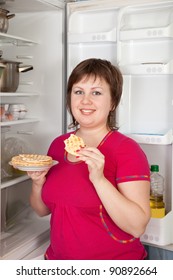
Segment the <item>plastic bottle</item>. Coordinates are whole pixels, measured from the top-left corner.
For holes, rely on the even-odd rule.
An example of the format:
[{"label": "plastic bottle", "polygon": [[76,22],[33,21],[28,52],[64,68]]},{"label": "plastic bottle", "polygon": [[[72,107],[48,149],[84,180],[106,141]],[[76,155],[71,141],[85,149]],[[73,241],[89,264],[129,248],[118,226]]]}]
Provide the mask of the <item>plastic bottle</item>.
[{"label": "plastic bottle", "polygon": [[164,188],[164,178],[159,173],[159,166],[157,165],[151,165],[151,173],[150,177],[151,181],[150,200],[151,216],[153,218],[161,218],[165,216],[165,205],[163,200]]}]

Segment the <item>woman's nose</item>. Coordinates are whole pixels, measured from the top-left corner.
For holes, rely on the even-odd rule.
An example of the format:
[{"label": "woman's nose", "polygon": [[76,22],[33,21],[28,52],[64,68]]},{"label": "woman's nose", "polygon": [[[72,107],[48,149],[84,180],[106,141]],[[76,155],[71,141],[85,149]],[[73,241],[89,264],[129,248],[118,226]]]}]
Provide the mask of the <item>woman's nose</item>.
[{"label": "woman's nose", "polygon": [[90,103],[89,104],[92,102],[91,98],[89,94],[84,94],[81,101],[82,103],[86,104]]}]

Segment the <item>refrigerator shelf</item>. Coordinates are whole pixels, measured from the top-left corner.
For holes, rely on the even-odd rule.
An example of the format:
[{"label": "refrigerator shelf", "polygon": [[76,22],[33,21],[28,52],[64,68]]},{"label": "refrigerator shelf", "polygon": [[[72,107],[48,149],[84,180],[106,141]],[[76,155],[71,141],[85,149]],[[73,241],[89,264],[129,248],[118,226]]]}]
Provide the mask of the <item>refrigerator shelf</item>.
[{"label": "refrigerator shelf", "polygon": [[103,32],[87,33],[69,33],[68,36],[68,42],[71,43],[84,43],[93,42],[91,43],[98,42],[116,42],[117,40],[116,29],[114,29],[112,30],[107,32]]},{"label": "refrigerator shelf", "polygon": [[168,212],[165,217],[161,218],[151,218],[146,228],[145,233],[140,237],[141,241],[145,243],[158,245],[163,246],[167,245],[172,244],[173,240],[173,225],[172,221],[173,217],[173,211]]},{"label": "refrigerator shelf", "polygon": [[123,74],[140,75],[156,75],[161,74],[159,75],[166,74],[173,74],[173,60],[171,60],[171,61],[167,63],[157,62],[145,62],[137,64],[121,65],[120,63],[119,66]]},{"label": "refrigerator shelf", "polygon": [[16,125],[25,124],[30,123],[39,122],[39,119],[33,118],[29,118],[27,119],[18,120],[14,121],[10,121],[0,122],[0,126],[2,127]]},{"label": "refrigerator shelf", "polygon": [[22,92],[0,92],[0,97],[27,97],[38,96],[41,94],[37,92],[24,92],[26,93]]},{"label": "refrigerator shelf", "polygon": [[20,37],[11,35],[4,33],[0,33],[0,45],[7,44],[12,44],[18,46],[18,45],[20,46],[25,45],[23,46],[27,45],[28,46],[38,44],[38,42],[32,41],[32,40]]},{"label": "refrigerator shelf", "polygon": [[133,139],[139,143],[144,144],[164,145],[168,145],[173,143],[173,132],[171,128],[166,134],[150,134],[138,133],[140,134],[135,133],[127,134],[129,137]]},{"label": "refrigerator shelf", "polygon": [[5,231],[1,233],[0,242],[0,259],[20,259],[38,247],[39,247],[40,243],[45,239],[45,234],[48,240],[49,229],[50,225],[49,216],[41,217],[41,218],[30,208],[32,207],[28,207],[22,211],[7,227]]},{"label": "refrigerator shelf", "polygon": [[23,176],[19,175],[21,176],[12,177],[2,180],[1,185],[1,189],[9,187],[21,182],[28,180],[30,178],[26,175],[21,175]]},{"label": "refrigerator shelf", "polygon": [[119,37],[120,41],[137,40],[145,40],[156,39],[169,38],[173,38],[173,23],[171,23],[171,24],[165,27],[149,28],[142,28],[127,30],[122,30],[120,31],[120,35]]}]

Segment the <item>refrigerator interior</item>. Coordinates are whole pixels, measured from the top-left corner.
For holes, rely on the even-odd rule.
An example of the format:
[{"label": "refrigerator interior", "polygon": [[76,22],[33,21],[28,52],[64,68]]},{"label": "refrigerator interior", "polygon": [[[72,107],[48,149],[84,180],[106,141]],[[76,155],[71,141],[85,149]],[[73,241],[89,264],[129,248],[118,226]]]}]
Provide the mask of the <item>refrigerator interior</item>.
[{"label": "refrigerator interior", "polygon": [[46,3],[46,1],[39,1],[31,0],[28,6],[28,1],[22,0],[17,0],[13,1],[7,1],[2,7],[15,14],[14,18],[10,20],[7,34],[0,34],[0,48],[3,52],[2,58],[20,62],[26,65],[32,65],[34,69],[24,73],[20,73],[19,87],[16,92],[0,92],[1,104],[24,103],[27,108],[26,118],[22,120],[8,121],[1,122],[1,212],[1,229],[0,252],[0,259],[20,259],[24,257],[36,248],[40,246],[42,242],[49,239],[49,216],[44,218],[39,218],[29,206],[29,195],[31,188],[31,181],[25,172],[14,170],[8,163],[12,156],[21,153],[28,153],[46,154],[49,146],[54,138],[63,133],[65,113],[64,106],[64,5],[62,1],[57,1],[54,5]]},{"label": "refrigerator interior", "polygon": [[154,244],[162,246],[173,243],[173,227],[172,223],[173,213],[173,196],[172,185],[173,187],[172,170],[173,112],[172,108],[173,100],[173,1],[130,1],[100,1],[100,5],[97,5],[97,1],[87,1],[89,2],[71,3],[68,4],[67,13],[67,46],[68,64],[67,72],[69,76],[72,69],[81,61],[90,57],[95,57],[109,60],[114,64],[119,66],[122,72],[124,80],[123,95],[117,113],[117,120],[120,132],[124,133],[136,140],[141,145],[147,156],[150,164],[159,164],[161,172],[165,179],[165,194],[166,216],[162,219],[151,219],[146,231],[141,240],[147,243]]},{"label": "refrigerator interior", "polygon": [[[171,51],[173,46],[173,1],[146,0],[140,1],[135,0],[119,1],[108,0],[106,1],[81,1],[67,4],[67,77],[76,64],[85,58],[96,57],[110,60],[114,64],[119,66],[124,78],[123,97],[117,113],[117,118],[120,131],[135,139],[142,146],[148,157],[150,164],[158,163],[165,178],[165,195],[167,215],[161,220],[152,220],[143,238],[144,242],[161,245],[173,243],[172,236],[172,207],[173,203],[172,194],[172,143],[173,113],[172,109],[173,91],[173,55]],[[43,1],[31,0],[29,8],[25,0],[7,1],[6,8],[17,15],[11,20],[8,32],[11,36],[10,40],[17,36],[24,39],[9,43],[9,36],[1,45],[4,58],[19,60],[26,64],[34,65],[34,70],[21,74],[19,87],[16,93],[11,94],[1,93],[1,103],[15,102],[26,103],[28,110],[26,120],[19,123],[8,123],[9,131],[5,133],[5,143],[9,143],[7,138],[14,137],[19,139],[21,151],[26,149],[26,142],[30,150],[34,152],[45,153],[51,141],[65,130],[63,126],[65,120],[64,113],[64,99],[62,93],[64,89],[64,83],[66,72],[64,49],[65,36],[63,24],[64,10],[62,1],[55,0]],[[48,239],[49,217],[40,219],[29,209],[28,196],[30,189],[30,181],[25,175],[13,174],[13,178],[5,178],[1,185],[1,199],[3,203],[3,210],[1,214],[3,230],[1,234],[1,250],[3,259],[13,259],[24,258],[35,248],[40,246],[40,241]],[[22,205],[15,215],[11,215],[13,209],[13,205]],[[20,223],[22,223],[22,229],[29,225],[29,229],[21,235]],[[5,225],[16,221],[20,221],[9,229]],[[20,192],[22,197],[21,202],[14,193],[16,188],[16,193]],[[10,202],[6,208],[5,198]],[[32,222],[34,232],[30,234]],[[22,196],[23,188],[27,190]],[[53,5],[45,4],[51,1]],[[6,125],[1,123],[2,129]],[[5,219],[8,214],[8,221]],[[68,124],[70,119],[68,115]]]}]

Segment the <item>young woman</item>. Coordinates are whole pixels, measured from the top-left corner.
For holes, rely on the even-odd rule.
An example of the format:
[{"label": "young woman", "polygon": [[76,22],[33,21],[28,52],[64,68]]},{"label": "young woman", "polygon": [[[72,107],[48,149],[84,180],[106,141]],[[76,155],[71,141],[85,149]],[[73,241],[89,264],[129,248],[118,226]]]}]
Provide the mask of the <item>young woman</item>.
[{"label": "young woman", "polygon": [[[28,172],[33,181],[32,190],[30,199],[32,208],[41,216],[51,213],[50,236],[50,245],[45,253],[46,259],[75,260],[105,260],[109,259],[120,260],[145,259],[146,252],[139,238],[144,231],[150,218],[149,196],[150,190],[150,174],[148,162],[144,153],[135,141],[117,131],[115,113],[121,97],[123,81],[122,76],[118,68],[113,65],[108,61],[99,59],[88,59],[78,64],[70,75],[67,88],[67,107],[72,116],[72,123],[73,131],[57,137],[50,146],[47,154],[59,162],[48,171],[42,172]],[[64,151],[64,142],[72,133],[82,138],[87,146],[78,150],[78,157]]]}]

